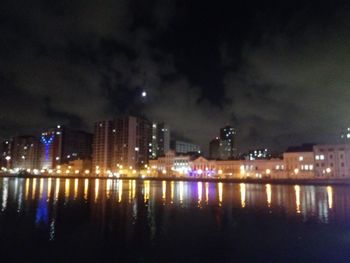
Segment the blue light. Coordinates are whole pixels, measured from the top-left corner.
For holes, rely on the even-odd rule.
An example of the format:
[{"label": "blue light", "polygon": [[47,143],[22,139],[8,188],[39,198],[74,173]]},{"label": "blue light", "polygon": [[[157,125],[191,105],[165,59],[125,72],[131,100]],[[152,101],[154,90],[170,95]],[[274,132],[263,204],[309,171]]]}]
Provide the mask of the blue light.
[{"label": "blue light", "polygon": [[51,144],[52,144],[54,137],[53,133],[49,138],[45,138],[45,136],[41,136],[41,141],[45,146],[45,160],[47,161],[49,158],[49,149]]}]

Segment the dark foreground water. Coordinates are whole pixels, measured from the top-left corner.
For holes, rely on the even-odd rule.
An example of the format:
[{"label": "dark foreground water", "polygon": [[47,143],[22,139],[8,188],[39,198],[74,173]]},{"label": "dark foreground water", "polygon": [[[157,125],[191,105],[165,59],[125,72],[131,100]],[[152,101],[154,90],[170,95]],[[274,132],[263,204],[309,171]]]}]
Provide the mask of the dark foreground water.
[{"label": "dark foreground water", "polygon": [[253,262],[350,262],[350,187],[334,186],[306,186],[187,182],[86,179],[40,179],[0,178],[0,262]]}]

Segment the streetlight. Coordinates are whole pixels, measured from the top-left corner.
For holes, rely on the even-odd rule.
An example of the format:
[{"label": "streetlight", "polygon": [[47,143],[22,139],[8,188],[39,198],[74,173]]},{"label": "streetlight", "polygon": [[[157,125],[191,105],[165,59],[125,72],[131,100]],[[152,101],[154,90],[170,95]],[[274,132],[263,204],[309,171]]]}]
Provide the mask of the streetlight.
[{"label": "streetlight", "polygon": [[7,162],[7,169],[11,168],[10,167],[10,164],[11,156],[6,156],[5,159]]}]

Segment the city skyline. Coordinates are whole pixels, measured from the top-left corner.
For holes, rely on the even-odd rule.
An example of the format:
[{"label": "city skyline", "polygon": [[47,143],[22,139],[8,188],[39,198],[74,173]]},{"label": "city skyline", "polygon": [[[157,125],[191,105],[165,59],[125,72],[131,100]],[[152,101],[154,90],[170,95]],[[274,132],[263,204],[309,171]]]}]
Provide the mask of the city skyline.
[{"label": "city skyline", "polygon": [[5,22],[1,25],[2,37],[0,72],[1,88],[4,100],[0,107],[0,139],[16,133],[23,134],[35,133],[58,123],[92,132],[92,124],[102,119],[110,119],[120,114],[141,112],[156,122],[166,120],[172,128],[174,134],[191,140],[208,152],[207,142],[217,136],[216,129],[229,122],[236,127],[240,147],[247,150],[249,146],[283,149],[290,145],[311,141],[323,143],[335,140],[343,129],[349,126],[350,121],[347,103],[349,78],[345,72],[349,68],[347,47],[350,39],[347,19],[349,11],[347,4],[334,3],[330,7],[327,2],[311,1],[297,1],[261,4],[253,1],[215,5],[206,2],[156,1],[149,3],[122,1],[107,1],[97,6],[93,2],[57,3],[50,6],[45,0],[30,4],[22,1],[20,9],[13,1],[5,1],[2,6]]},{"label": "city skyline", "polygon": [[350,108],[350,1],[336,0],[244,0],[222,1],[190,0],[33,0],[2,0],[0,6],[0,234],[0,262],[159,262],[348,262],[350,257]]}]

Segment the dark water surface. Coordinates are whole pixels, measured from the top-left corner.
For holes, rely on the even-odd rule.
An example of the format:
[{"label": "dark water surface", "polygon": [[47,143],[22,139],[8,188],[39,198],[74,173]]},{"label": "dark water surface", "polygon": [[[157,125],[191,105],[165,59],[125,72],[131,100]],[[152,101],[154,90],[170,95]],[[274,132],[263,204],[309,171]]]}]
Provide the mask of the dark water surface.
[{"label": "dark water surface", "polygon": [[0,262],[7,262],[259,262],[350,262],[350,187],[342,186],[306,186],[189,182],[88,179],[58,179],[0,178]]}]

